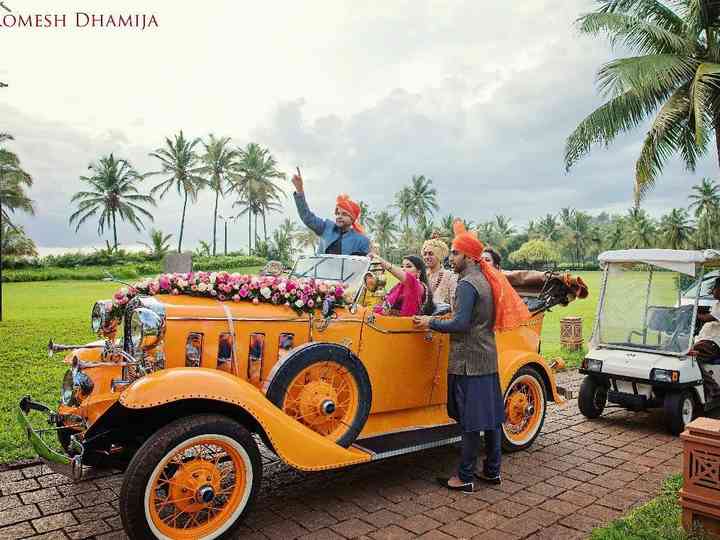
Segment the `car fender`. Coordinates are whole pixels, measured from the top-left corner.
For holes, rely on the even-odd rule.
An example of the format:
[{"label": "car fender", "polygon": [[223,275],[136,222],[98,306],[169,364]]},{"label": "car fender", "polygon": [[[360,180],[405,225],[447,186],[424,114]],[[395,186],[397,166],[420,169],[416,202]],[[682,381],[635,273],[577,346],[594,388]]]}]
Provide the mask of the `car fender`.
[{"label": "car fender", "polygon": [[523,366],[530,365],[539,371],[544,378],[548,393],[548,398],[557,403],[562,403],[566,400],[558,393],[555,381],[555,376],[553,371],[545,359],[540,354],[525,351],[511,350],[506,350],[501,352],[501,357],[499,363],[501,367],[499,371],[501,387],[504,393],[510,383],[513,377]]},{"label": "car fender", "polygon": [[234,405],[252,416],[262,428],[279,457],[289,465],[300,470],[313,471],[337,468],[370,461],[371,455],[353,447],[343,448],[291,418],[265,398],[264,394],[249,382],[222,371],[205,368],[173,368],[155,372],[136,381],[122,393],[119,402],[125,407],[131,409],[146,409],[184,400],[197,399],[212,400]]}]

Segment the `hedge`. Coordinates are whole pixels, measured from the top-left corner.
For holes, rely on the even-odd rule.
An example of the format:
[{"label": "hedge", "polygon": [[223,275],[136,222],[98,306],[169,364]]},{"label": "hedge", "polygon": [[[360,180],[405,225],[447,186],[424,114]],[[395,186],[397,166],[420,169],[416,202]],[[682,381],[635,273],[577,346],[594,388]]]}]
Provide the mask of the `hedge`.
[{"label": "hedge", "polygon": [[[67,268],[55,266],[44,266],[12,270],[6,270],[3,263],[2,282],[22,282],[64,280],[100,280],[108,276],[105,272],[110,272],[114,277],[123,280],[130,280],[137,279],[143,276],[155,275],[162,272],[162,264],[156,261],[131,264],[92,266],[79,266],[72,268]],[[239,256],[229,257],[199,258],[193,260],[193,270],[198,271],[209,271],[228,270],[254,272],[265,264],[267,260],[257,257]]]}]

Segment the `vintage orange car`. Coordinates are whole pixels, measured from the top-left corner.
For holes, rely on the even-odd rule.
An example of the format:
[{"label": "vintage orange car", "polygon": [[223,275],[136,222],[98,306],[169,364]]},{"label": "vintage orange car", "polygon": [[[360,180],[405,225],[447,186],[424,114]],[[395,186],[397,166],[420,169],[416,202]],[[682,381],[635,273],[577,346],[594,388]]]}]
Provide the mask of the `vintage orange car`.
[{"label": "vintage orange car", "polygon": [[[66,350],[69,369],[64,378],[59,409],[53,410],[27,396],[21,400],[18,417],[37,453],[55,469],[80,480],[91,467],[118,467],[125,470],[119,506],[124,526],[130,538],[217,538],[234,530],[250,507],[263,475],[256,435],[288,465],[306,471],[340,468],[459,441],[458,427],[446,413],[446,376],[449,336],[415,329],[410,318],[375,315],[369,305],[374,286],[383,279],[373,273],[366,257],[320,256],[300,259],[289,277],[258,277],[224,273],[167,275],[119,290],[112,301],[97,301],[92,312],[92,327],[103,339],[83,346],[49,344],[50,353]],[[528,448],[541,431],[548,401],[561,402],[551,365],[539,353],[543,311],[587,293],[566,276],[522,272],[509,275],[513,283],[526,286],[532,318],[526,325],[497,335],[501,384],[505,392],[506,414],[503,445],[506,451]],[[45,415],[52,427],[43,429],[34,425],[37,415]],[[46,435],[55,432],[63,451],[54,450]]]}]

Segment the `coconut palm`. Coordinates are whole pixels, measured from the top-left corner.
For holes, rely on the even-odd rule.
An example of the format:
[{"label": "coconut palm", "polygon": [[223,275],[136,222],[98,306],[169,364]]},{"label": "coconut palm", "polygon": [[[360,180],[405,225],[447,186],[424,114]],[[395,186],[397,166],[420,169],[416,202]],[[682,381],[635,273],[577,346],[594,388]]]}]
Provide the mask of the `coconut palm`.
[{"label": "coconut palm", "polygon": [[148,248],[151,256],[156,259],[162,259],[170,250],[169,242],[172,234],[165,235],[161,230],[155,229],[154,228],[150,230],[150,243],[140,242],[140,243]]},{"label": "coconut palm", "polygon": [[432,185],[432,180],[421,175],[412,177],[410,187],[410,198],[412,202],[412,214],[418,224],[426,224],[430,216],[440,208],[437,202],[437,190]]},{"label": "coconut palm", "polygon": [[655,244],[656,230],[655,225],[650,217],[642,209],[634,208],[628,212],[627,225],[627,247],[636,249],[649,248]]},{"label": "coconut palm", "polygon": [[213,216],[213,226],[212,255],[216,256],[217,232],[218,205],[220,196],[225,194],[226,184],[227,179],[235,166],[235,162],[239,156],[239,151],[229,146],[231,138],[227,137],[217,138],[211,133],[207,142],[203,142],[205,149],[205,153],[202,157],[202,161],[206,164],[203,172],[209,176],[209,187],[215,192],[215,196]]},{"label": "coconut palm", "polygon": [[411,217],[413,217],[415,209],[415,205],[412,191],[410,187],[404,186],[395,196],[395,206],[398,210],[400,219],[404,222],[404,228],[409,229],[409,221]]},{"label": "coconut palm", "polygon": [[34,242],[26,234],[24,230],[21,226],[12,226],[8,223],[2,223],[0,226],[1,230],[0,239],[0,253],[4,256],[37,256],[37,251]]},{"label": "coconut palm", "polygon": [[[250,143],[244,148],[239,150],[239,154],[234,174],[230,178],[232,188],[243,202],[248,204],[239,204],[252,209],[248,213],[250,230],[253,216],[257,222],[257,215],[262,215],[265,242],[269,241],[267,237],[266,214],[272,211],[279,211],[282,207],[279,202],[283,192],[276,183],[277,180],[286,178],[285,173],[279,171],[277,162],[269,150],[256,143]],[[257,224],[255,228],[257,234]],[[249,229],[249,238],[251,233]]]},{"label": "coconut palm", "polygon": [[686,209],[671,209],[669,214],[662,216],[659,231],[665,246],[676,250],[687,247],[692,237],[694,230],[690,222]]},{"label": "coconut palm", "polygon": [[314,254],[315,250],[316,251],[318,243],[318,237],[311,229],[307,228],[303,228],[296,234],[295,239],[299,248],[304,249],[310,248]]},{"label": "coconut palm", "polygon": [[578,21],[580,31],[591,36],[606,35],[610,43],[635,52],[636,56],[615,59],[602,66],[598,73],[599,88],[609,99],[584,119],[567,139],[565,150],[565,165],[568,170],[596,145],[607,146],[621,133],[633,130],[654,114],[635,166],[635,200],[637,205],[648,190],[653,187],[667,160],[673,154],[679,154],[688,169],[693,171],[699,157],[705,154],[714,130],[716,146],[720,148],[720,50],[717,24],[720,6],[715,0],[684,0],[668,3],[657,0],[599,0],[600,7],[597,11],[583,15]]},{"label": "coconut palm", "polygon": [[701,218],[705,215],[711,215],[717,212],[720,208],[720,185],[713,181],[707,178],[703,178],[700,184],[696,185],[691,188],[692,194],[688,197],[691,201],[689,208],[693,211],[696,218]]},{"label": "coconut palm", "polygon": [[195,255],[202,257],[211,257],[211,247],[209,242],[203,240],[199,240],[199,245],[195,251]]},{"label": "coconut palm", "polygon": [[[0,146],[0,214],[4,223],[8,223],[11,227],[15,227],[10,218],[10,214],[19,211],[34,215],[35,210],[33,201],[28,197],[25,190],[33,185],[32,177],[22,169],[18,156],[3,146]],[[0,145],[14,139],[9,133],[0,133]]]},{"label": "coconut palm", "polygon": [[561,233],[556,216],[547,213],[545,217],[538,221],[536,231],[541,238],[555,242],[559,240]]},{"label": "coconut palm", "polygon": [[174,186],[179,196],[183,197],[183,205],[178,242],[178,252],[181,252],[188,201],[195,202],[199,191],[208,184],[202,176],[203,170],[195,148],[200,142],[199,137],[191,140],[185,138],[182,130],[172,139],[165,137],[165,146],[154,151],[149,155],[158,159],[161,164],[161,170],[147,174],[150,175],[161,175],[166,178],[151,189],[151,195],[158,193],[161,200]]},{"label": "coconut palm", "polygon": [[116,159],[113,154],[101,158],[97,163],[91,163],[88,168],[92,172],[91,176],[81,176],[80,180],[89,186],[89,190],[77,192],[71,199],[71,203],[77,203],[78,209],[69,218],[70,225],[74,223],[76,232],[91,217],[98,217],[97,233],[101,236],[106,227],[111,228],[113,233],[113,248],[116,252],[118,247],[117,226],[117,219],[128,222],[139,232],[144,228],[143,217],[153,222],[153,216],[144,206],[156,206],[153,196],[140,194],[136,185],[143,177],[124,159]]},{"label": "coconut palm", "polygon": [[397,241],[397,234],[399,231],[395,216],[387,209],[375,213],[372,231],[374,241],[378,244],[383,255],[387,253],[388,248]]}]

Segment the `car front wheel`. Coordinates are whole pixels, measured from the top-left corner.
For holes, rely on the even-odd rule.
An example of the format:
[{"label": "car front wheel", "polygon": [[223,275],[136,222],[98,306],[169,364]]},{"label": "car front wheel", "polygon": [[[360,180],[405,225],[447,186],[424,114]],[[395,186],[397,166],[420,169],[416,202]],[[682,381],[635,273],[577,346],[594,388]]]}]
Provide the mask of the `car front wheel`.
[{"label": "car front wheel", "polygon": [[678,435],[684,431],[686,425],[691,422],[695,415],[695,402],[690,391],[685,390],[681,392],[666,393],[664,400],[664,418],[667,429],[674,435]]},{"label": "car front wheel", "polygon": [[195,415],[176,420],[150,436],[133,457],[126,471],[120,497],[120,514],[126,532],[131,539],[207,539],[224,538],[231,535],[251,505],[260,485],[262,470],[260,455],[256,443],[248,431],[238,423],[222,415]]},{"label": "car front wheel", "polygon": [[599,417],[602,413],[607,402],[607,388],[592,377],[585,377],[581,385],[578,397],[578,404],[581,412],[586,418],[593,419]]},{"label": "car front wheel", "polygon": [[514,376],[505,393],[504,401],[505,405],[505,421],[502,427],[502,446],[507,451],[518,451],[530,447],[541,431],[544,422],[546,411],[546,391],[544,382],[540,374],[532,367],[522,367]]}]

